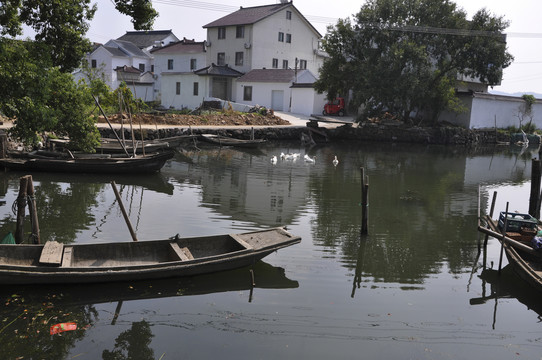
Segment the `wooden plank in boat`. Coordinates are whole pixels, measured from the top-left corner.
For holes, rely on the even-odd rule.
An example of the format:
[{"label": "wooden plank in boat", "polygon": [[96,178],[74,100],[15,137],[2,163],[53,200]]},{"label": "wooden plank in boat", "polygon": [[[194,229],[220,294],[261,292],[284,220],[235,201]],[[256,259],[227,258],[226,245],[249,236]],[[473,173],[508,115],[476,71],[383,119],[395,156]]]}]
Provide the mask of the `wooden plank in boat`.
[{"label": "wooden plank in boat", "polygon": [[47,241],[43,247],[39,261],[42,264],[55,265],[59,266],[62,262],[63,248],[63,244],[55,241]]},{"label": "wooden plank in boat", "polygon": [[64,250],[61,267],[67,267],[71,266],[72,257],[73,253],[73,248],[71,247],[65,247]]},{"label": "wooden plank in boat", "polygon": [[253,248],[253,247],[242,239],[242,238],[235,234],[230,234],[229,236],[231,237],[244,247],[247,249],[252,250]]},{"label": "wooden plank in boat", "polygon": [[172,242],[171,244],[170,242],[171,247],[183,262],[184,261],[194,260],[194,258],[190,251],[187,247],[181,248],[180,247],[176,242]]}]

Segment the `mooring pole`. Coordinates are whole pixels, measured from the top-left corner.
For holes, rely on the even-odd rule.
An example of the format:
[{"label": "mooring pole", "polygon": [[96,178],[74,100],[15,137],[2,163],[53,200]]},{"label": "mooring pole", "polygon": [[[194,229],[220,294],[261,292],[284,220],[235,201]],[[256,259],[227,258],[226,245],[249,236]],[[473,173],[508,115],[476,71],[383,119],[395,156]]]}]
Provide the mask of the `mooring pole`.
[{"label": "mooring pole", "polygon": [[31,175],[27,175],[28,180],[27,181],[27,195],[29,200],[28,204],[30,216],[31,216],[32,232],[33,244],[40,244],[40,234],[38,218],[37,213],[36,201],[34,195],[33,179]]},{"label": "mooring pole", "polygon": [[23,242],[24,234],[24,223],[26,202],[28,185],[28,179],[25,175],[19,179],[20,181],[19,193],[17,199],[17,216],[16,220],[15,241],[17,244],[21,244]]},{"label": "mooring pole", "polygon": [[541,184],[541,164],[540,159],[533,158],[532,161],[531,186],[530,194],[529,207],[529,214],[537,219],[540,217],[540,200],[539,200]]},{"label": "mooring pole", "polygon": [[505,216],[503,228],[502,232],[501,245],[499,261],[499,265],[498,270],[499,275],[500,275],[502,266],[502,262],[504,246],[505,239],[507,227],[508,212],[509,204],[507,201]]},{"label": "mooring pole", "polygon": [[362,166],[361,171],[361,191],[362,189],[361,198],[361,210],[362,220],[361,235],[367,235],[368,233],[368,190],[369,186],[368,181],[368,176],[365,176],[364,168]]}]

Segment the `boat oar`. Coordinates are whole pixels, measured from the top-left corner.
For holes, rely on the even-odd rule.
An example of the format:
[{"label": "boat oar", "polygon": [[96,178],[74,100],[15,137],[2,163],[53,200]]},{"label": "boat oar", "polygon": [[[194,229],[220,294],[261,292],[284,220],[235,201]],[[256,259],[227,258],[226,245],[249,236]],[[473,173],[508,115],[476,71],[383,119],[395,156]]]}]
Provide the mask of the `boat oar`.
[{"label": "boat oar", "polygon": [[132,226],[130,221],[123,204],[122,200],[118,191],[116,187],[115,181],[111,181],[111,184],[113,188],[117,200],[118,200],[120,208],[126,223],[128,227],[133,240],[134,241],[138,241],[138,240]]}]

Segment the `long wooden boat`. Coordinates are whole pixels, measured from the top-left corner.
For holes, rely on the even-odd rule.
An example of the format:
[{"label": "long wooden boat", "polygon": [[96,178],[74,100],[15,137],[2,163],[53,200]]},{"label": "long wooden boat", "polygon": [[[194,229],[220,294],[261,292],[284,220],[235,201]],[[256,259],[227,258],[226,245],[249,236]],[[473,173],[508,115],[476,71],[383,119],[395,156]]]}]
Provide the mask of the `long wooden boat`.
[{"label": "long wooden boat", "polygon": [[528,242],[514,239],[518,234],[514,231],[506,231],[504,235],[500,228],[497,220],[493,220],[487,216],[483,219],[485,224],[478,226],[478,230],[497,239],[501,242],[509,263],[518,276],[540,291],[542,291],[542,250],[534,249]]},{"label": "long wooden boat", "polygon": [[11,170],[28,171],[62,172],[79,173],[108,174],[128,174],[151,173],[157,172],[163,167],[167,160],[171,159],[175,155],[172,149],[162,151],[142,156],[129,157],[95,156],[80,157],[76,156],[73,158],[69,157],[39,156],[30,155],[25,157],[12,157],[0,159],[0,167],[6,168]]},{"label": "long wooden boat", "polygon": [[[155,152],[167,148],[175,148],[181,145],[182,143],[190,141],[195,136],[191,135],[178,135],[180,136],[175,136],[152,140],[147,140],[143,141],[139,140],[135,140],[136,154],[142,154],[144,147],[145,154]],[[133,144],[131,140],[125,140],[123,149],[121,144],[117,139],[101,138],[100,145],[95,148],[97,153],[108,154],[116,154],[125,153],[124,148],[130,154],[134,153]],[[69,143],[69,139],[48,139],[49,143],[53,144],[55,148],[65,148]]]},{"label": "long wooden boat", "polygon": [[200,139],[206,142],[221,146],[227,146],[242,147],[255,148],[265,143],[267,141],[264,139],[239,139],[220,135],[212,134],[200,134]]},{"label": "long wooden boat", "polygon": [[14,245],[0,245],[0,284],[26,284],[91,283],[151,279],[197,275],[248,266],[277,250],[300,242],[302,238],[292,235],[280,227],[266,230],[235,234],[185,238],[176,237],[171,239],[130,242],[121,242],[97,244],[81,244],[63,245],[54,241],[50,241],[43,245],[22,244]]}]

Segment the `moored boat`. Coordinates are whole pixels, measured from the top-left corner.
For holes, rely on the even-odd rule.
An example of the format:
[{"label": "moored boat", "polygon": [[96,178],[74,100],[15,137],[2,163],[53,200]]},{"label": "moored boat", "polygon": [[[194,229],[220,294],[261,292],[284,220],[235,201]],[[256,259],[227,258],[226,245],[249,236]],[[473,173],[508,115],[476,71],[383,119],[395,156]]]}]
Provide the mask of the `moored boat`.
[{"label": "moored boat", "polygon": [[246,147],[250,147],[255,148],[261,145],[267,141],[264,139],[239,139],[220,135],[212,134],[201,134],[200,139],[206,142],[221,146]]},{"label": "moored boat", "polygon": [[0,245],[0,284],[47,284],[70,283],[95,283],[119,281],[151,279],[197,275],[248,266],[277,250],[300,242],[301,238],[293,235],[282,228],[273,228],[264,230],[244,233],[184,238],[176,237],[163,240],[156,240],[91,244],[75,244],[65,245],[51,240],[43,245],[24,244],[10,245]]},{"label": "moored boat", "polygon": [[[517,275],[533,286],[533,287],[542,292],[542,250],[539,249],[538,243],[538,238],[535,236],[536,232],[533,226],[533,220],[535,221],[534,225],[537,230],[536,220],[530,216],[525,214],[509,213],[500,213],[500,221],[494,220],[487,216],[483,219],[485,224],[478,226],[478,230],[499,240],[501,243],[509,263]],[[510,226],[507,225],[510,220]]]},{"label": "moored boat", "polygon": [[162,151],[149,154],[144,156],[140,155],[132,157],[112,156],[101,156],[98,154],[89,154],[92,156],[78,156],[70,157],[48,156],[27,154],[26,156],[15,157],[11,157],[0,159],[0,168],[6,168],[11,170],[28,171],[62,172],[79,173],[106,174],[118,173],[116,174],[127,174],[150,173],[158,172],[165,164],[167,160],[171,159],[174,155],[173,149],[167,149]]}]

